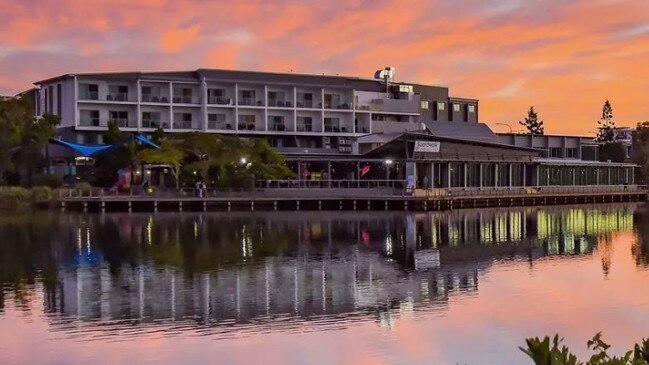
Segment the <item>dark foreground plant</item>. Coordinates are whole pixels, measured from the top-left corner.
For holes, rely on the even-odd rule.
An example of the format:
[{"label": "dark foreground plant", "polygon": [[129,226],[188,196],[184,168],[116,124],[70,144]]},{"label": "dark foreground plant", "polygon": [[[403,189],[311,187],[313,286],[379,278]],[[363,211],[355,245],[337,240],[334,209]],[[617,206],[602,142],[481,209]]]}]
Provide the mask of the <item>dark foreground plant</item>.
[{"label": "dark foreground plant", "polygon": [[587,347],[594,352],[588,361],[584,362],[579,360],[576,355],[572,354],[566,346],[560,346],[563,340],[556,334],[552,340],[546,335],[542,340],[537,337],[526,339],[527,348],[518,347],[533,360],[535,365],[579,365],[583,364],[590,365],[649,365],[649,339],[643,339],[641,344],[635,344],[633,349],[626,352],[623,357],[611,356],[607,352],[610,347],[603,339],[601,332],[595,335],[591,340],[587,341]]}]

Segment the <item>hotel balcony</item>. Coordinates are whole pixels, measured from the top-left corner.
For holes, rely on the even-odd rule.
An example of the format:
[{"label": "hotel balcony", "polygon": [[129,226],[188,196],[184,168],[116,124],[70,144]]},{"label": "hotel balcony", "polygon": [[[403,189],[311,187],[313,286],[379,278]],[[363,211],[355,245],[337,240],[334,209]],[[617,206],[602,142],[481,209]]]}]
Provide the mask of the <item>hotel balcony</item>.
[{"label": "hotel balcony", "polygon": [[170,99],[166,96],[155,95],[149,94],[142,94],[141,97],[141,101],[144,103],[157,103],[168,104]]},{"label": "hotel balcony", "polygon": [[200,102],[199,98],[190,96],[174,96],[171,101],[175,104],[200,104]]},{"label": "hotel balcony", "polygon": [[264,105],[262,100],[258,100],[254,98],[239,98],[238,103],[238,105],[243,106],[254,106],[263,107]]},{"label": "hotel balcony", "polygon": [[357,102],[355,106],[357,111],[362,111],[386,113],[405,114],[420,114],[421,108],[420,98],[418,96],[411,99],[393,99],[387,98],[379,93],[363,93],[357,92]]},{"label": "hotel balcony", "polygon": [[234,105],[232,98],[225,97],[209,96],[208,97],[207,103],[213,105]]},{"label": "hotel balcony", "polygon": [[157,119],[142,119],[142,128],[146,128],[159,129],[157,128],[169,129],[169,123],[167,122],[162,122],[161,120]]},{"label": "hotel balcony", "polygon": [[79,93],[79,100],[83,100],[98,101],[99,99],[99,92],[95,91],[86,91],[80,90]]},{"label": "hotel balcony", "polygon": [[300,100],[296,102],[296,107],[299,108],[314,108],[314,104],[312,100]]},{"label": "hotel balcony", "polygon": [[292,108],[293,106],[291,102],[289,101],[282,100],[268,99],[267,106],[272,107],[279,107]]},{"label": "hotel balcony", "polygon": [[111,119],[107,120],[91,119],[82,118],[79,122],[79,126],[88,127],[107,127],[109,122],[116,122],[119,128],[137,128],[137,120],[119,119]]}]

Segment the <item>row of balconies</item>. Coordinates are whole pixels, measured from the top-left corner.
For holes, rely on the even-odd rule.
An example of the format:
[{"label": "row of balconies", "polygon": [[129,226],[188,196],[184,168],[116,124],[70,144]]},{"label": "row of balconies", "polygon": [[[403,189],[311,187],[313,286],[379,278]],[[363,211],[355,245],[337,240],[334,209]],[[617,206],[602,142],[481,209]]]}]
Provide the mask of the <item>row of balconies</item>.
[{"label": "row of balconies", "polygon": [[[361,124],[356,123],[355,132],[349,124],[342,123],[338,120],[330,120],[326,119],[323,124],[316,125],[311,121],[298,121],[293,129],[293,123],[282,120],[274,120],[269,118],[267,123],[268,127],[268,131],[285,132],[313,132],[338,133],[369,133],[369,125]],[[208,120],[207,128],[211,130],[235,130],[235,124],[238,131],[266,131],[266,124],[257,122],[257,119],[241,120],[237,124],[232,120],[224,119],[218,120]],[[150,118],[148,119],[142,119],[142,128],[150,128],[155,129],[159,128],[168,129],[198,130],[202,130],[202,122],[189,120],[175,120],[170,123],[161,119]],[[80,119],[79,126],[86,127],[107,127],[109,121],[115,121],[120,128],[138,128],[138,120],[120,119],[103,119],[93,118],[91,119]]]}]

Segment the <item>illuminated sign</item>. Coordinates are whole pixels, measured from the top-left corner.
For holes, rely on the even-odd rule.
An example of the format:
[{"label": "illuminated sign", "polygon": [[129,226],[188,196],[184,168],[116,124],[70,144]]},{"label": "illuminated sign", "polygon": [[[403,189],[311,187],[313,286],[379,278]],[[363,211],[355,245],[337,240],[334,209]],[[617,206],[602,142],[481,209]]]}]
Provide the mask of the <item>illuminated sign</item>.
[{"label": "illuminated sign", "polygon": [[415,143],[414,152],[433,153],[439,153],[440,151],[441,143],[437,141],[415,141]]}]

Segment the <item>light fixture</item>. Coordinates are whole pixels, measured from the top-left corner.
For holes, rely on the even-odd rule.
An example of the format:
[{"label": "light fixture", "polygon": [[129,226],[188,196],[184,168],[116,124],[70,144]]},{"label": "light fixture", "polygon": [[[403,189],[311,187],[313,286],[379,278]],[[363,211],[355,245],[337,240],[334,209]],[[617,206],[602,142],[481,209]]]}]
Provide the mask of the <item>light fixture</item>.
[{"label": "light fixture", "polygon": [[244,165],[247,163],[247,159],[244,157],[243,156],[240,160],[240,162],[243,166]]},{"label": "light fixture", "polygon": [[386,165],[391,165],[393,164],[393,160],[391,159],[386,159],[385,162]]}]

